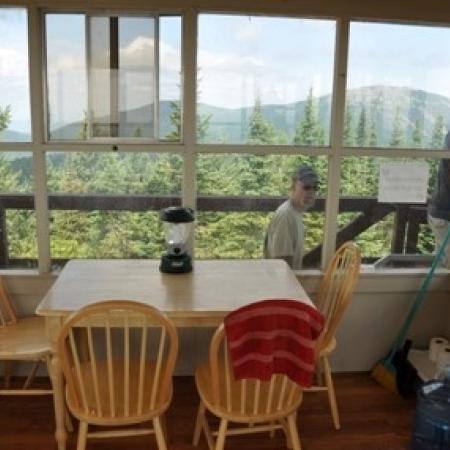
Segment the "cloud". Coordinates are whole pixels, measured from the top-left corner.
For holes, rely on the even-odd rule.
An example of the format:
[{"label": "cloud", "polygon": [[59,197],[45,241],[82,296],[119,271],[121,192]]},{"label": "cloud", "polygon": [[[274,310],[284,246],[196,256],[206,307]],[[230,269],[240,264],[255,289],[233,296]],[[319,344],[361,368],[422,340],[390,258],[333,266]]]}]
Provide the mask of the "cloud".
[{"label": "cloud", "polygon": [[238,41],[245,42],[247,43],[253,41],[257,41],[261,35],[261,29],[258,25],[253,22],[249,21],[248,24],[239,28],[236,33],[235,36]]},{"label": "cloud", "polygon": [[[120,59],[121,63],[129,67],[146,68],[150,67],[152,59],[148,55],[153,55],[154,49],[154,39],[142,36],[140,36],[135,39],[126,47],[120,51]],[[162,41],[160,43],[160,57],[166,70],[179,71],[181,63],[180,58],[180,51]]]},{"label": "cloud", "polygon": [[0,48],[0,77],[27,77],[28,71],[28,59],[24,53],[12,48]]},{"label": "cloud", "polygon": [[246,72],[260,73],[266,68],[266,64],[260,57],[240,55],[237,53],[222,53],[206,51],[199,49],[198,63],[200,68],[210,71],[212,70],[217,71],[224,71],[231,72],[236,71],[242,74],[243,67]]}]

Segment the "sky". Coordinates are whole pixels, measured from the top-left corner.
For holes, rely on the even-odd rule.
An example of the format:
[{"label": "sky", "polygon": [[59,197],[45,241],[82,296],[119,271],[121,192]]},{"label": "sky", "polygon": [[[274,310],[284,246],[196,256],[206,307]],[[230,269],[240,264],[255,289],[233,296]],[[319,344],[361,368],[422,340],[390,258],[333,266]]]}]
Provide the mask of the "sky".
[{"label": "sky", "polygon": [[[311,86],[315,97],[331,93],[334,62],[335,22],[331,20],[256,17],[202,14],[199,18],[198,53],[198,97],[200,102],[224,108],[238,108],[252,106],[257,96],[266,104],[285,104],[305,99]],[[358,22],[351,24],[347,88],[375,85],[403,86],[439,94],[450,98],[450,29],[439,27]],[[80,15],[71,17],[54,15],[47,20],[49,77],[50,83],[50,108],[54,113],[55,122],[69,123],[80,119],[86,107],[86,96],[84,17]],[[29,132],[30,124],[26,16],[25,10],[6,8],[0,10],[0,107],[11,105],[13,119],[9,129]],[[128,67],[129,87],[123,97],[123,105],[129,109],[147,104],[155,91],[153,85],[147,81],[153,70],[152,61],[154,42],[152,31],[147,19],[133,22],[121,28],[121,63]],[[178,99],[180,95],[181,47],[181,22],[179,17],[161,20],[160,39],[160,57],[161,65],[160,98],[167,100]],[[100,82],[98,92],[102,89]]]}]

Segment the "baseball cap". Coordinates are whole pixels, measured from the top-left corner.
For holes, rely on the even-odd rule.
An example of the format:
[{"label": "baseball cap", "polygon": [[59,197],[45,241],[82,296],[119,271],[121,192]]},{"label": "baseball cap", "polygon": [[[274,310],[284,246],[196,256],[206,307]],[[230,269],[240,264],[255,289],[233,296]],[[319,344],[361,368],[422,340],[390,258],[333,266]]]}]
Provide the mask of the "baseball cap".
[{"label": "baseball cap", "polygon": [[307,166],[300,166],[294,172],[292,177],[293,181],[301,181],[302,183],[309,184],[315,184],[319,183],[319,179],[317,174],[316,173],[311,167]]}]

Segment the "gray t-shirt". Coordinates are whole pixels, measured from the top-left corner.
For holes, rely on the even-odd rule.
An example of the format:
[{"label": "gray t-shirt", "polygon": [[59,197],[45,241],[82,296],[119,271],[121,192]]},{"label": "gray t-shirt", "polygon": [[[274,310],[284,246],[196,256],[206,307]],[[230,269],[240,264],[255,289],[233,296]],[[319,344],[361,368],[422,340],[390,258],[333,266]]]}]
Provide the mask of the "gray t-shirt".
[{"label": "gray t-shirt", "polygon": [[428,212],[430,216],[450,221],[450,159],[442,159],[439,165],[435,191],[429,203]]},{"label": "gray t-shirt", "polygon": [[296,270],[300,269],[302,265],[304,237],[303,214],[292,206],[291,201],[287,200],[278,207],[269,225],[266,236],[264,246],[264,257],[269,258],[292,257],[292,268]]}]

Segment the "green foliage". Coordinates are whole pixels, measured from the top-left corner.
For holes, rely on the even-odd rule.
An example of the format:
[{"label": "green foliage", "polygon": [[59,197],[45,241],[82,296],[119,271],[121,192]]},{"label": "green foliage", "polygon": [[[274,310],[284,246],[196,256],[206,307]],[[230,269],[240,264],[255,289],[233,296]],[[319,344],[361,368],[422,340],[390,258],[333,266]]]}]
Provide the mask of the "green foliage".
[{"label": "green foliage", "polygon": [[404,130],[401,115],[400,109],[398,106],[396,109],[392,131],[390,140],[389,145],[392,147],[402,147],[404,139]]},{"label": "green foliage", "polygon": [[414,147],[419,148],[422,146],[423,125],[421,121],[417,119],[414,124],[414,128],[412,134],[412,143]]},{"label": "green foliage", "polygon": [[444,120],[443,116],[440,113],[436,118],[433,128],[432,136],[430,144],[431,148],[443,148],[444,136],[445,133]]},{"label": "green foliage", "polygon": [[343,139],[343,145],[347,147],[353,146],[355,140],[354,136],[353,123],[353,110],[352,106],[348,104],[346,107],[345,116],[344,128]]},{"label": "green foliage", "polygon": [[[47,160],[47,185],[50,193],[104,194],[181,195],[182,159],[176,154],[116,153],[68,153],[50,155]],[[53,258],[119,258],[158,258],[164,248],[164,229],[156,211],[134,213],[126,211],[51,211],[51,250]],[[298,165],[307,164],[315,168],[321,181],[321,196],[327,196],[328,157],[296,155],[200,154],[197,158],[197,187],[199,195],[256,196],[286,196],[290,186],[290,175]],[[196,229],[196,256],[200,258],[261,258],[265,232],[272,213],[218,212],[203,212],[198,214]],[[343,158],[341,168],[341,196],[375,196],[377,191],[379,159],[352,156]],[[344,145],[375,146],[379,140],[380,100],[375,100],[367,106],[363,105],[357,111],[349,104],[345,114]],[[35,213],[24,211],[8,211],[7,222],[10,255],[14,258],[37,257]],[[0,192],[31,192],[31,165],[21,158],[10,160],[0,153]],[[286,135],[280,133],[264,115],[261,100],[257,98],[247,124],[246,143],[251,144],[278,144],[287,142]],[[299,120],[294,141],[296,145],[324,145],[324,129],[319,120],[316,101],[310,89],[303,113]],[[389,253],[394,218],[390,216],[357,237],[365,257],[377,257]],[[408,145],[420,148],[423,138],[423,121],[418,120],[406,132],[402,121],[401,110],[397,108],[390,139],[392,146]],[[324,241],[324,214],[308,212],[305,216],[307,252]],[[170,119],[172,131],[165,137],[169,140],[179,141],[182,133],[180,103],[172,101]],[[442,116],[436,116],[432,144],[436,148],[441,148],[445,130]],[[420,234],[419,248],[426,253],[432,250],[434,240],[428,228],[424,227]],[[199,142],[207,135],[211,115],[197,118],[197,138]],[[356,213],[345,213],[338,216],[339,227],[345,226],[356,217]],[[437,159],[430,159],[430,186],[434,185]],[[5,125],[11,120],[9,107],[0,110]],[[80,137],[87,136],[87,120],[79,130]],[[138,126],[133,134],[138,137],[142,132]]]},{"label": "green foliage", "polygon": [[318,119],[317,109],[313,95],[312,86],[309,91],[305,106],[303,113],[303,117],[297,127],[294,139],[294,145],[305,145],[309,146],[320,145],[324,145],[325,140],[324,135],[324,130]]},{"label": "green foliage", "polygon": [[[181,109],[181,105],[179,101],[171,101],[170,104],[171,111],[169,117],[169,121],[171,125],[172,131],[166,135],[165,139],[172,141],[180,141],[182,134],[182,124]],[[211,114],[207,115],[203,114],[197,114],[197,121],[196,125],[197,141],[201,142],[205,139],[211,118]]]},{"label": "green foliage", "polygon": [[4,108],[0,107],[0,133],[4,130],[8,128],[9,124],[11,121],[11,109],[10,105],[5,106]]},{"label": "green foliage", "polygon": [[248,127],[248,135],[247,144],[274,144],[276,140],[276,135],[274,127],[264,118],[262,114],[261,101],[259,97],[257,97],[255,103],[254,108],[250,117]]}]

